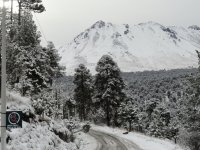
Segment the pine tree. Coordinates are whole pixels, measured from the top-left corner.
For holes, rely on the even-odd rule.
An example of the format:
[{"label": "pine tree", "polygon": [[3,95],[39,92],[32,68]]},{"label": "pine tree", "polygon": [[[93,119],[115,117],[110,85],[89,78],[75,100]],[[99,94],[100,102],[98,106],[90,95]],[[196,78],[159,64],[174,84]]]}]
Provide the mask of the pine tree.
[{"label": "pine tree", "polygon": [[166,136],[168,129],[168,128],[170,121],[171,118],[170,113],[166,108],[165,104],[161,103],[154,109],[154,110],[152,114],[152,119],[148,128],[148,132],[149,134],[154,136],[157,137],[166,137]]},{"label": "pine tree", "polygon": [[32,104],[37,114],[42,116],[44,117],[45,115],[49,117],[55,117],[56,115],[60,110],[56,107],[56,103],[55,98],[52,91],[53,90],[47,89],[45,90],[44,90],[38,94],[33,96],[32,95],[32,100],[33,104]]},{"label": "pine tree", "polygon": [[[186,142],[187,144],[191,149],[192,150],[199,150],[200,148],[200,77],[198,73],[197,77],[191,78],[190,79],[191,87],[188,88],[187,91],[188,92],[186,96],[187,96],[187,100],[186,98],[184,102],[183,100],[183,108],[184,108],[182,112],[183,115],[181,116],[184,116],[181,122],[184,126],[183,126],[185,131],[187,132]],[[199,59],[199,66],[200,64],[200,55],[199,51],[196,51]],[[200,70],[200,67],[199,68]]]},{"label": "pine tree", "polygon": [[22,94],[25,94],[27,90],[31,89],[30,84],[31,80],[27,77],[32,73],[30,73],[36,65],[36,57],[43,55],[42,48],[39,46],[40,40],[39,41],[40,36],[38,32],[37,33],[37,28],[32,19],[32,15],[28,13],[27,12],[25,16],[23,16],[21,28],[16,28],[14,38],[13,36],[10,42],[10,46],[8,49],[8,54],[7,52],[8,57],[7,61],[8,69],[8,81],[10,81],[10,84],[14,86],[16,84],[21,83],[21,90],[23,91]]},{"label": "pine tree", "polygon": [[111,121],[115,124],[117,124],[117,118],[118,118],[117,114],[117,110],[125,97],[123,90],[125,86],[121,76],[119,67],[117,65],[109,55],[105,55],[101,57],[101,58],[98,62],[96,68],[97,73],[95,77],[94,85],[95,87],[94,96],[95,106],[96,106],[98,110],[100,106],[105,112],[107,125],[109,126],[111,125]]},{"label": "pine tree", "polygon": [[48,42],[48,44],[46,50],[46,54],[48,57],[48,61],[47,59],[49,66],[49,67],[48,71],[49,75],[51,78],[49,81],[52,86],[53,83],[53,79],[58,78],[63,76],[63,70],[66,69],[62,66],[60,66],[59,62],[61,58],[58,53],[58,51],[55,47],[53,43],[54,42]]},{"label": "pine tree", "polygon": [[128,129],[130,133],[130,131],[132,131],[133,122],[134,124],[138,124],[138,115],[137,117],[138,112],[138,108],[137,108],[136,104],[134,104],[132,99],[131,98],[127,98],[126,101],[121,103],[118,111],[119,115],[119,116],[122,120],[124,122],[128,123],[129,125]]},{"label": "pine tree", "polygon": [[26,10],[33,11],[39,13],[43,12],[44,10],[45,12],[45,8],[42,3],[42,0],[17,0],[19,9],[17,10],[19,11],[18,14],[18,25],[22,25],[21,24],[22,11],[23,9]]},{"label": "pine tree", "polygon": [[[184,99],[182,112],[181,113],[182,118],[180,120],[181,125],[182,123],[182,127],[185,132],[185,134],[187,134],[187,137],[184,136],[186,135],[181,135],[180,138],[180,139],[185,138],[184,141],[191,149],[192,150],[199,150],[200,146],[200,108],[200,93],[198,92],[199,90],[199,77],[197,77],[197,79],[192,80],[193,85],[191,85],[195,87],[190,87],[193,92],[193,94],[187,96],[187,99]],[[181,137],[182,136],[184,137]]]},{"label": "pine tree", "polygon": [[21,91],[21,95],[30,94],[36,94],[46,87],[52,86],[52,80],[62,75],[62,70],[65,69],[61,67],[58,62],[59,62],[60,58],[52,42],[50,42],[47,48],[43,48],[40,44],[40,35],[30,13],[27,12],[22,18],[22,23],[20,28],[13,28],[15,33],[13,37],[9,41],[7,55],[8,59],[7,64],[8,80],[12,88],[16,88]]},{"label": "pine tree", "polygon": [[151,98],[145,102],[145,110],[144,110],[147,115],[148,121],[148,122],[145,128],[148,127],[150,122],[151,122],[153,118],[152,114],[159,103],[160,103],[158,99],[154,98]]},{"label": "pine tree", "polygon": [[70,119],[71,117],[75,117],[75,102],[72,98],[68,98],[64,103],[63,110],[63,119]]},{"label": "pine tree", "polygon": [[42,90],[43,88],[47,88],[49,86],[48,82],[50,77],[47,71],[48,66],[49,67],[46,63],[47,57],[46,59],[46,54],[44,50],[44,49],[39,46],[37,47],[30,47],[27,49],[23,49],[17,54],[18,59],[17,61],[20,67],[19,69],[23,69],[21,70],[21,74],[17,74],[19,75],[19,82],[21,86],[22,94],[25,95],[27,91],[29,91],[34,94],[36,94]]},{"label": "pine tree", "polygon": [[91,88],[92,78],[90,72],[83,64],[80,64],[77,69],[75,69],[74,79],[73,83],[75,84],[74,95],[74,99],[76,102],[77,108],[79,113],[79,117],[81,121],[88,119],[88,115],[91,110],[92,101],[91,96],[92,98],[92,86]]}]

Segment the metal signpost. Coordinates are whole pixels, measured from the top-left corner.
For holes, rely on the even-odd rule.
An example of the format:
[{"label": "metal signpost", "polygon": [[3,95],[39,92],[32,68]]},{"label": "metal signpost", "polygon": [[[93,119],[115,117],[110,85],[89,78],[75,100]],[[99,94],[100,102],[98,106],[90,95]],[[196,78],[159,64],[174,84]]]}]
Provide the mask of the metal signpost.
[{"label": "metal signpost", "polygon": [[2,25],[2,40],[1,55],[2,59],[1,70],[1,150],[6,150],[6,26],[5,22],[6,18],[6,14],[5,1],[7,0],[3,0],[2,19],[1,23]]}]

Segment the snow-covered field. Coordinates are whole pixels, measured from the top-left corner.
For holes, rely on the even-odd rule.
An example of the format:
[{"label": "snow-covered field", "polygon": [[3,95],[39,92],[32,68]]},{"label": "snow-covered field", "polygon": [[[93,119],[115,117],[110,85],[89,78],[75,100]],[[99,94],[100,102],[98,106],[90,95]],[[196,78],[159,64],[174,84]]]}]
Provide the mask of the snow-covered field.
[{"label": "snow-covered field", "polygon": [[116,128],[112,128],[105,126],[99,126],[93,125],[92,128],[93,130],[103,132],[114,136],[117,137],[123,142],[123,138],[124,139],[128,140],[134,143],[140,148],[143,150],[185,150],[185,148],[183,148],[173,142],[169,140],[164,139],[160,139],[144,135],[139,133],[131,132],[127,134],[122,134],[126,131],[121,129]]}]

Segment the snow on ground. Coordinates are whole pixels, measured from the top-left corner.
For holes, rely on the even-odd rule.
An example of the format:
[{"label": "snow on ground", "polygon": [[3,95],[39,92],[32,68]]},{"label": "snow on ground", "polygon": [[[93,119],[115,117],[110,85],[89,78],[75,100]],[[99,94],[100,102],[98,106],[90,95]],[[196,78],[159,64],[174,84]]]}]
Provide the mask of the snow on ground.
[{"label": "snow on ground", "polygon": [[[8,131],[8,134],[12,139],[9,141],[7,149],[10,150],[67,150],[78,150],[76,149],[85,150],[95,150],[98,146],[97,142],[94,138],[89,135],[82,132],[75,133],[76,138],[75,142],[66,143],[66,142],[62,140],[52,131],[56,125],[60,126],[60,122],[53,121],[53,125],[49,125],[45,122],[28,124],[30,123],[23,122],[23,129],[11,129],[11,131]],[[120,129],[115,129],[104,126],[98,126],[92,125],[92,129],[114,135],[114,136],[131,141],[137,145],[143,150],[183,150],[181,147],[168,140],[160,139],[155,138],[143,135],[144,134],[136,133],[132,132],[127,135],[123,134],[124,130]],[[10,110],[29,110],[34,111],[33,107],[32,109],[30,98],[21,97],[20,94],[13,92],[8,92],[8,101],[7,105]]]},{"label": "snow on ground", "polygon": [[[9,141],[7,145],[7,150],[78,150],[79,147],[86,147],[86,149],[82,149],[85,150],[87,149],[87,147],[92,146],[92,144],[88,146],[88,142],[84,140],[83,139],[81,143],[81,136],[77,138],[75,142],[68,142],[68,143],[59,138],[59,136],[54,133],[55,127],[57,132],[62,131],[63,131],[67,134],[69,134],[69,130],[65,127],[65,122],[61,120],[61,122],[59,121],[50,120],[49,122],[38,122],[28,123],[23,121],[23,125],[22,123],[23,128],[13,129],[9,129],[11,130],[7,131],[7,135],[10,137]],[[7,104],[8,110],[20,110],[24,112],[29,111],[33,112],[34,114],[34,108],[32,107],[30,98],[26,97],[22,97],[19,93],[13,92],[7,92]],[[85,139],[89,140],[90,142],[92,138],[88,138],[85,134]]]},{"label": "snow on ground", "polygon": [[80,145],[80,148],[78,149],[83,150],[94,150],[96,149],[98,145],[97,146],[97,141],[91,136],[82,132],[77,133],[76,136],[79,143],[80,141],[80,143],[76,145]]},{"label": "snow on ground", "polygon": [[62,140],[50,130],[49,126],[44,122],[36,124],[30,124],[23,122],[23,128],[21,129],[12,129],[12,131],[7,134],[11,137],[11,139],[8,144],[7,149],[10,150],[67,150],[77,150],[76,144],[74,143],[67,143]]},{"label": "snow on ground", "polygon": [[169,140],[160,139],[144,135],[140,133],[131,132],[128,134],[122,134],[126,131],[124,130],[115,128],[111,128],[106,126],[100,126],[92,125],[92,129],[97,131],[104,132],[110,134],[111,134],[120,138],[126,139],[131,141],[133,142],[141,148],[141,149],[146,150],[184,150],[184,148],[182,148],[178,145],[177,145],[173,142]]},{"label": "snow on ground", "polygon": [[22,97],[19,93],[15,92],[11,91],[13,92],[7,92],[7,106],[9,109],[10,110],[18,110],[25,111],[30,110],[32,113],[34,110],[32,106],[31,107],[31,102],[30,98],[26,97]]}]

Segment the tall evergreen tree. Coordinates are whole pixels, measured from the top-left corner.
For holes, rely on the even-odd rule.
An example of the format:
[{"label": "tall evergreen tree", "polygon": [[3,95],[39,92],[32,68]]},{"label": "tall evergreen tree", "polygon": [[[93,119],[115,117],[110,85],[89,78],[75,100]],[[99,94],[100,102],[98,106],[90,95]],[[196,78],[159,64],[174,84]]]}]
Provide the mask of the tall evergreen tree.
[{"label": "tall evergreen tree", "polygon": [[60,67],[58,61],[61,59],[58,55],[57,51],[54,47],[52,41],[47,48],[43,48],[40,44],[40,35],[30,13],[27,12],[22,18],[22,23],[20,28],[16,28],[14,36],[9,41],[7,52],[8,59],[7,64],[8,80],[13,89],[15,87],[20,90],[23,95],[28,94],[36,94],[44,88],[46,88],[52,85],[52,80],[60,75],[62,75],[61,70],[65,68]]},{"label": "tall evergreen tree", "polygon": [[123,91],[125,85],[122,79],[119,67],[117,65],[109,55],[105,55],[101,57],[101,58],[98,62],[96,68],[97,73],[95,77],[94,86],[94,100],[96,104],[95,104],[98,110],[100,107],[104,110],[106,114],[106,119],[105,117],[108,126],[112,125],[111,124],[111,121],[116,124],[117,122],[117,110],[124,99],[125,95]]},{"label": "tall evergreen tree", "polygon": [[139,123],[138,122],[138,109],[136,104],[134,104],[132,99],[131,98],[127,98],[126,101],[125,101],[121,103],[118,111],[119,113],[119,115],[123,122],[128,123],[128,127],[129,125],[128,130],[131,131],[132,131],[133,122],[135,124]]},{"label": "tall evergreen tree", "polygon": [[76,101],[77,109],[78,107],[79,116],[81,121],[88,119],[88,115],[91,110],[92,100],[92,86],[91,88],[92,78],[90,72],[83,64],[80,64],[78,68],[76,70],[75,68],[74,80],[75,81],[73,81],[76,87],[75,86],[74,93],[74,100]]},{"label": "tall evergreen tree", "polygon": [[[40,35],[37,31],[37,28],[32,19],[32,15],[31,14],[27,12],[25,16],[23,16],[21,28],[17,29],[12,41],[11,46],[8,50],[8,56],[9,58],[7,62],[9,75],[8,78],[12,86],[16,83],[20,83],[20,88],[23,95],[25,94],[27,90],[40,89],[39,85],[47,86],[45,85],[44,85],[47,80],[43,78],[41,71],[44,71],[44,61],[46,60],[44,49],[39,45],[40,43]],[[38,66],[43,67],[43,68],[39,68]],[[40,80],[39,78],[40,75]]]},{"label": "tall evergreen tree", "polygon": [[148,132],[149,134],[154,136],[157,137],[166,137],[168,129],[168,128],[170,121],[171,118],[170,113],[166,108],[165,104],[161,103],[157,106],[156,107],[152,113],[152,119],[148,128]]},{"label": "tall evergreen tree", "polygon": [[62,76],[63,76],[63,70],[66,68],[62,66],[60,66],[59,62],[61,58],[58,53],[58,51],[55,47],[53,43],[54,42],[49,41],[46,49],[46,53],[48,57],[48,63],[50,66],[48,71],[49,75],[52,78],[49,81],[52,86],[53,83],[52,82],[54,78],[58,78]]},{"label": "tall evergreen tree", "polygon": [[[45,8],[42,3],[42,0],[17,0],[19,9],[18,10],[18,25],[22,25],[21,24],[22,11],[23,9],[26,10],[33,11],[39,13],[43,12],[44,10],[45,12]],[[12,14],[11,15],[12,17]]]}]

